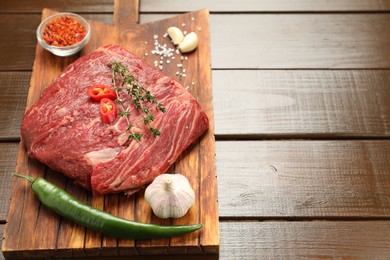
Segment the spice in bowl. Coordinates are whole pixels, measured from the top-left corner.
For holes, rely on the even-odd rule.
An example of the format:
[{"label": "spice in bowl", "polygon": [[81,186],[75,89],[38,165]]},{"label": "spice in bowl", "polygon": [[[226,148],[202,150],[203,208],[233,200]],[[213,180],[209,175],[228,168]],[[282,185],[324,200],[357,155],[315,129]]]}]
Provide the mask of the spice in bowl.
[{"label": "spice in bowl", "polygon": [[69,56],[81,50],[86,45],[90,38],[90,27],[87,21],[79,15],[72,13],[57,13],[45,19],[39,26],[37,30],[37,39],[43,48],[58,56]]},{"label": "spice in bowl", "polygon": [[85,37],[86,33],[86,28],[79,22],[75,19],[67,15],[55,19],[45,26],[42,37],[47,44],[60,47],[69,46],[77,43],[81,41]]}]

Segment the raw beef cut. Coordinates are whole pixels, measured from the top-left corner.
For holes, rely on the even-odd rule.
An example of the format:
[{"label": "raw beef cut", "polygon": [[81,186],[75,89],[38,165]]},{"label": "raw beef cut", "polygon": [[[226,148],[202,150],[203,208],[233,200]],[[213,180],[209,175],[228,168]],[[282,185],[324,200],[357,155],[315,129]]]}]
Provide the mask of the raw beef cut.
[{"label": "raw beef cut", "polygon": [[[122,192],[129,194],[133,193],[152,181],[156,176],[165,172],[188,146],[199,138],[208,129],[208,118],[195,99],[177,82],[118,45],[108,45],[80,58],[70,65],[45,89],[38,102],[27,111],[22,122],[21,133],[22,139],[30,157],[37,159],[51,168],[75,180],[76,184],[93,191],[94,195]],[[127,105],[131,108],[131,114],[128,118],[134,129],[143,134],[140,141],[128,140],[128,134],[126,130],[128,123],[126,117],[119,116],[110,124],[102,122],[99,110],[99,104],[87,95],[88,86],[103,84],[112,86],[112,73],[109,64],[114,61],[120,62],[128,67],[130,73],[138,80],[139,84],[151,92],[166,109],[165,113],[156,110],[153,104],[149,106],[150,110],[156,115],[152,125],[161,131],[161,135],[154,137],[142,121],[142,116],[134,107],[130,100]]]}]

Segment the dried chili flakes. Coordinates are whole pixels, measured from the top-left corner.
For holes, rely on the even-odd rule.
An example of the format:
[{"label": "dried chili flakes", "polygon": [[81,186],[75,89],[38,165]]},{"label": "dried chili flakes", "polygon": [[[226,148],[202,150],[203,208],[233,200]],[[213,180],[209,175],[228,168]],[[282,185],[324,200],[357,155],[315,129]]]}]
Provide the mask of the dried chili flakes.
[{"label": "dried chili flakes", "polygon": [[76,20],[68,16],[63,16],[56,19],[49,23],[44,29],[42,37],[48,45],[63,47],[64,46],[69,46],[79,42],[85,37],[86,33],[86,28]]}]

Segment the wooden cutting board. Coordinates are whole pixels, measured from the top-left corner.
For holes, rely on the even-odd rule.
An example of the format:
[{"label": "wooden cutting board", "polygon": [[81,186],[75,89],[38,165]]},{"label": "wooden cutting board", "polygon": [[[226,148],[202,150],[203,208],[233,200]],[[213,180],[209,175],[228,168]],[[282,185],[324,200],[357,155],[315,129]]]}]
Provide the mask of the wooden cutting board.
[{"label": "wooden cutting board", "polygon": [[[6,224],[2,251],[5,257],[41,257],[101,256],[152,255],[176,255],[189,254],[194,255],[215,254],[219,253],[219,230],[215,157],[214,123],[213,114],[210,55],[209,10],[202,10],[181,15],[168,19],[141,25],[136,24],[138,17],[138,1],[115,1],[114,26],[91,21],[92,34],[90,42],[78,55],[65,58],[57,57],[37,46],[34,65],[27,102],[26,109],[36,102],[45,87],[67,66],[80,56],[90,52],[105,44],[116,43],[135,53],[152,65],[157,60],[159,66],[161,57],[152,53],[156,36],[159,43],[171,45],[168,37],[163,36],[169,26],[176,26],[187,32],[194,31],[198,34],[199,44],[196,51],[187,55],[175,54],[175,59],[168,63],[163,59],[162,71],[182,84],[198,101],[206,112],[210,120],[210,127],[207,133],[181,155],[169,171],[186,175],[195,191],[197,197],[195,204],[185,216],[179,219],[162,220],[156,217],[144,200],[143,190],[130,197],[126,197],[120,194],[92,198],[91,193],[72,184],[71,180],[28,157],[21,142],[17,160],[16,172],[34,177],[44,177],[88,204],[120,217],[137,221],[165,225],[176,225],[202,223],[204,227],[198,232],[170,239],[159,239],[142,241],[124,240],[104,236],[60,217],[41,205],[25,180],[15,178],[12,186],[10,206]],[[42,20],[55,12],[51,10],[43,9]],[[176,65],[180,63],[184,66],[181,69]],[[186,74],[181,76],[176,73]]]}]

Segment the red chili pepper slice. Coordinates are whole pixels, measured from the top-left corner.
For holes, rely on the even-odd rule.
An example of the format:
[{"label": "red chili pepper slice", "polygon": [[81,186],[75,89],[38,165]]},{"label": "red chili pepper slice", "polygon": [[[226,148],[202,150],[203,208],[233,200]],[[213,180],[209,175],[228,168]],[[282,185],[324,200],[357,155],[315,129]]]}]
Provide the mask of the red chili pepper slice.
[{"label": "red chili pepper slice", "polygon": [[102,98],[100,102],[100,112],[101,118],[104,123],[110,124],[116,119],[117,115],[117,109],[115,103],[111,100],[107,98]]},{"label": "red chili pepper slice", "polygon": [[95,100],[99,101],[104,98],[107,98],[113,100],[117,98],[117,96],[114,90],[112,90],[109,86],[103,85],[95,85],[90,87],[89,87],[87,91],[88,95]]}]

